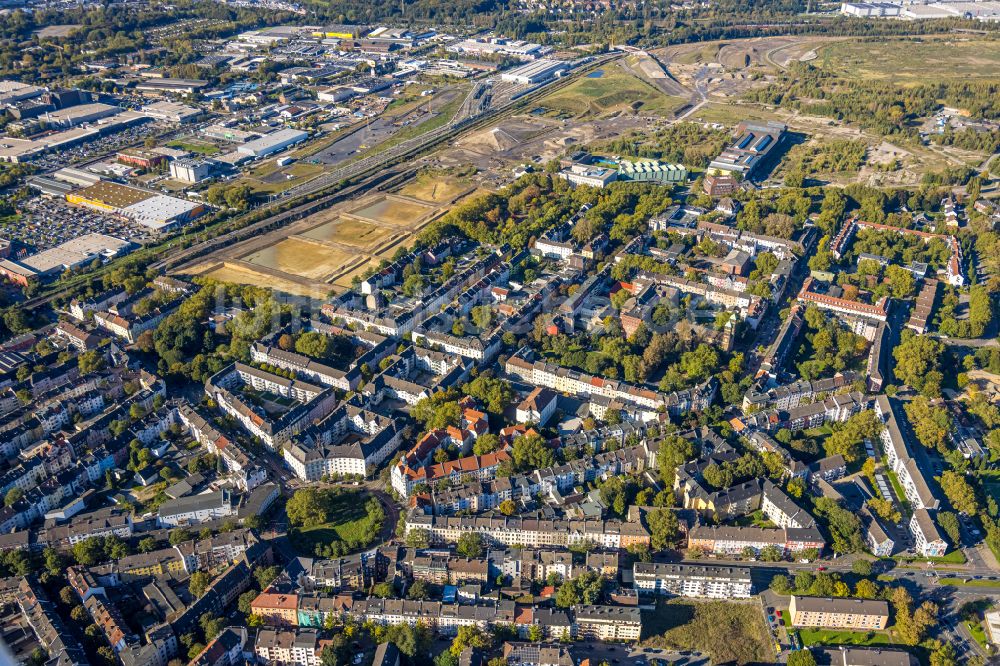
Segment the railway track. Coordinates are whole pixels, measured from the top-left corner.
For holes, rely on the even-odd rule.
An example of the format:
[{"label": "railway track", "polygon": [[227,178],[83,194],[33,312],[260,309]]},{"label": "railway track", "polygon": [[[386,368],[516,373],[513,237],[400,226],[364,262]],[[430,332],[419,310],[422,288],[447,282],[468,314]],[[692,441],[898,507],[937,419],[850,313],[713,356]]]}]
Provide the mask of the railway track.
[{"label": "railway track", "polygon": [[[173,250],[178,240],[170,240],[150,251],[163,256],[148,265],[156,271],[169,271],[204,256],[217,249],[240,242],[256,234],[274,230],[327,207],[345,198],[361,194],[375,187],[388,187],[413,175],[419,167],[407,166],[402,169],[392,169],[402,163],[411,164],[414,158],[444,142],[467,132],[476,131],[513,113],[536,100],[569,85],[587,72],[622,56],[616,52],[596,57],[584,64],[572,75],[512,94],[505,90],[502,94],[492,93],[492,101],[501,100],[489,109],[481,110],[398,144],[378,154],[344,166],[286,191],[284,196],[224,224],[222,233],[186,248]],[[77,285],[73,284],[24,301],[22,307],[33,309],[48,305],[54,300],[72,294]],[[336,192],[296,204],[288,209],[227,231],[224,229],[239,225],[239,220],[246,220],[286,206],[298,199],[309,199],[332,187],[359,178],[363,179],[352,184],[348,183]],[[470,98],[463,103],[462,111],[476,108]]]}]

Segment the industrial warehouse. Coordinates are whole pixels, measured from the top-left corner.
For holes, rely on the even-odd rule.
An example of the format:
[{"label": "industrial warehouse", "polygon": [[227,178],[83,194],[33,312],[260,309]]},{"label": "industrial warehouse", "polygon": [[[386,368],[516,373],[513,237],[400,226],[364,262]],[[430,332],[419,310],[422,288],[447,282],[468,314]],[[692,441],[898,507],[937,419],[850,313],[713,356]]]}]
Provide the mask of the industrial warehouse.
[{"label": "industrial warehouse", "polygon": [[123,185],[108,181],[100,181],[92,185],[66,195],[66,200],[70,203],[127,217],[144,226],[160,232],[173,230],[201,215],[205,209],[203,204]]}]

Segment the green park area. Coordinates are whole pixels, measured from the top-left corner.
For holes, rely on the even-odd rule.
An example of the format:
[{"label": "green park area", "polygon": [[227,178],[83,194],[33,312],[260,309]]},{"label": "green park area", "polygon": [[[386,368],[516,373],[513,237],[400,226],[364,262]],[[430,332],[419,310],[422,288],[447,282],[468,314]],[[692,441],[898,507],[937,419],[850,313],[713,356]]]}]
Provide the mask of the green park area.
[{"label": "green park area", "polygon": [[804,646],[830,646],[843,645],[868,646],[891,645],[888,634],[881,632],[861,632],[815,629],[799,629],[798,633]]},{"label": "green park area", "polygon": [[298,490],[286,504],[286,512],[293,528],[288,535],[296,550],[306,556],[337,557],[373,544],[386,517],[378,500],[362,491],[337,487],[320,489],[310,488]]}]

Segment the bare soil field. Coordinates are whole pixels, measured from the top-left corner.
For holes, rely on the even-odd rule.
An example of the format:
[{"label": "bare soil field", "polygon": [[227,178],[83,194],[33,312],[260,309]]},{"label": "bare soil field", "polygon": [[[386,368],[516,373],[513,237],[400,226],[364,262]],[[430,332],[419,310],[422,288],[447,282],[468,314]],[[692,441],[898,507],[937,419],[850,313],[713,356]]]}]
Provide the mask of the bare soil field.
[{"label": "bare soil field", "polygon": [[392,236],[392,230],[361,220],[348,217],[340,217],[332,221],[324,223],[299,235],[300,237],[311,240],[352,246],[367,250],[372,249]]},{"label": "bare soil field", "polygon": [[353,257],[349,254],[325,245],[295,238],[288,238],[277,243],[242,257],[243,261],[288,274],[300,276],[307,279],[321,281],[339,271]]},{"label": "bare soil field", "polygon": [[193,267],[187,272],[192,275],[199,275],[223,282],[269,288],[288,294],[296,296],[304,296],[324,300],[331,290],[330,285],[308,285],[252,270],[240,264],[227,262],[223,264],[202,265]]},{"label": "bare soil field", "polygon": [[444,174],[424,174],[398,191],[399,194],[430,203],[440,204],[449,203],[471,190],[472,186],[467,180],[450,177]]},{"label": "bare soil field", "polygon": [[415,227],[425,218],[435,211],[435,207],[397,197],[383,197],[358,208],[351,210],[349,214],[398,227]]}]

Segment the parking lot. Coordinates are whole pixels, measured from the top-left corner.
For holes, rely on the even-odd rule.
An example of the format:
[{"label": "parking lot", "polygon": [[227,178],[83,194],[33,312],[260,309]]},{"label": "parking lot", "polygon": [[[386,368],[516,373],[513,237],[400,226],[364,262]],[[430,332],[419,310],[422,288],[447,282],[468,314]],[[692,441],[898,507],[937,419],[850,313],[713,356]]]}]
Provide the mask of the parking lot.
[{"label": "parking lot", "polygon": [[32,160],[32,165],[37,167],[41,171],[48,171],[55,170],[86,161],[91,161],[97,156],[113,153],[121,149],[141,143],[146,137],[163,133],[165,126],[148,121],[139,125],[127,128],[121,131],[78,145],[42,155]]},{"label": "parking lot", "polygon": [[24,202],[20,208],[22,214],[19,218],[0,223],[0,235],[10,240],[34,247],[38,251],[44,250],[87,233],[101,233],[139,243],[153,239],[150,230],[136,223],[85,208],[71,205],[63,200],[35,197]]}]

